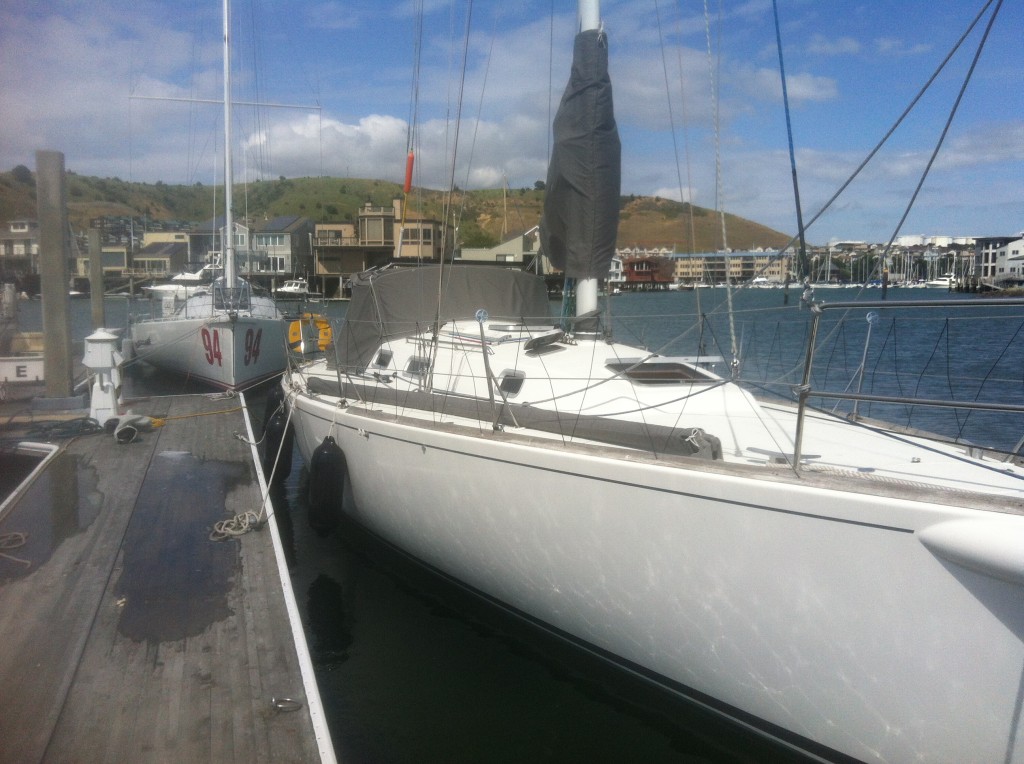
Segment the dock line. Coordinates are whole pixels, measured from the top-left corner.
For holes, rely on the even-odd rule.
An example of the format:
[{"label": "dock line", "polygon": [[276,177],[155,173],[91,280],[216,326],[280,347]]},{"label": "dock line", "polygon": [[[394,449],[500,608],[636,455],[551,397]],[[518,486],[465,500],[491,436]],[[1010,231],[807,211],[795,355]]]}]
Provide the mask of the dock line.
[{"label": "dock line", "polygon": [[[323,708],[291,581],[278,527],[275,518],[267,484],[260,465],[259,455],[255,445],[249,445],[263,497],[263,507],[270,530],[287,612],[302,676],[305,694],[311,720],[316,737],[322,764],[336,764],[337,760]],[[246,410],[244,416],[247,434],[250,442],[255,440],[244,394],[239,395]]]}]

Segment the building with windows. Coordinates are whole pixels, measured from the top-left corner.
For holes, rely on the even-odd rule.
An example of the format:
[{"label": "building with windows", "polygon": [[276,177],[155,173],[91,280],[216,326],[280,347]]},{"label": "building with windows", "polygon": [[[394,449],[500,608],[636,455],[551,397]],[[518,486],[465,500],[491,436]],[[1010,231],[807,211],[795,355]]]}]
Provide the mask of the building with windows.
[{"label": "building with windows", "polygon": [[[189,233],[182,231],[154,231],[144,233],[141,249],[133,255],[131,266],[132,275],[136,277],[163,278],[177,274],[190,269],[191,263],[189,244]],[[191,270],[197,270],[202,266],[197,266]]]},{"label": "building with windows", "polygon": [[756,278],[765,279],[770,283],[784,284],[788,277],[792,279],[792,257],[789,253],[781,254],[773,250],[690,253],[676,253],[662,250],[648,251],[638,254],[637,250],[625,249],[616,251],[625,263],[627,284],[629,280],[630,261],[659,259],[671,262],[671,282],[676,285],[719,284],[728,282],[735,284],[750,283]]},{"label": "building with windows", "polygon": [[307,218],[298,216],[279,216],[257,225],[251,236],[251,249],[254,256],[246,272],[272,276],[309,275],[313,268],[311,239],[315,228],[313,222]]},{"label": "building with windows", "polygon": [[[250,227],[238,220],[233,221],[235,260],[239,275],[272,282],[278,279],[312,272],[313,265],[311,253],[314,224],[308,218],[297,216],[279,216]],[[222,264],[225,217],[219,216],[192,228],[188,233],[189,270],[197,270],[206,264]]]},{"label": "building with windows", "polygon": [[[187,266],[187,270],[197,270],[205,265],[220,264],[222,259],[224,232],[226,221],[225,216],[218,216],[192,227],[188,233],[189,262]],[[237,219],[233,221],[235,256],[241,260],[249,249],[249,228]]]},{"label": "building with windows", "polygon": [[450,225],[446,226],[439,221],[416,214],[407,213],[404,220],[402,216],[402,201],[396,198],[390,206],[378,206],[368,202],[359,209],[356,222],[320,223],[314,226],[312,238],[312,271],[316,284],[325,295],[347,296],[345,283],[351,275],[366,270],[392,264],[441,262],[442,252],[446,260],[451,260],[455,232]]},{"label": "building with windows", "polygon": [[982,282],[991,286],[1000,287],[1024,282],[1024,234],[1015,236],[989,237],[977,237],[975,241],[975,265]]},{"label": "building with windows", "polygon": [[7,278],[15,278],[39,272],[39,236],[38,225],[35,220],[21,219],[10,221],[4,230],[0,230],[0,276]]},{"label": "building with windows", "polygon": [[[131,270],[131,263],[127,244],[107,244],[101,246],[101,267],[104,277],[111,276],[123,276]],[[85,253],[75,251],[73,275],[86,280],[90,275],[90,264],[91,254],[87,249]]]},{"label": "building with windows", "polygon": [[535,226],[526,232],[514,236],[493,247],[485,248],[476,248],[462,247],[456,252],[455,261],[470,263],[505,264],[522,267],[530,265],[538,256],[539,242],[539,226]]}]

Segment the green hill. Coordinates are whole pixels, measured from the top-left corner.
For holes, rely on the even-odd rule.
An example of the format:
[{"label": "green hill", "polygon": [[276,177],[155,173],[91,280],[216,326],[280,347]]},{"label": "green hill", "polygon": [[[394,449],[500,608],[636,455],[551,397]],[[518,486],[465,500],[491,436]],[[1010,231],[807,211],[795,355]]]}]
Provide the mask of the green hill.
[{"label": "green hill", "polygon": [[[68,172],[68,203],[70,224],[76,232],[86,230],[91,219],[102,216],[133,217],[157,221],[197,222],[213,218],[222,202],[223,188],[217,186],[127,182],[120,179],[83,176]],[[286,178],[235,186],[234,195],[236,214],[256,221],[283,215],[307,216],[317,222],[354,221],[359,208],[368,202],[376,206],[387,206],[402,193],[400,185],[380,180],[328,178]],[[690,205],[660,198],[629,196],[622,197],[618,243],[619,247],[668,248],[678,251],[714,251],[721,247],[721,224],[717,212],[694,206],[691,211],[694,242],[690,242]],[[543,190],[526,189],[456,192],[451,199],[449,218],[458,217],[459,241],[466,246],[490,246],[539,224],[544,196]],[[36,217],[35,176],[21,166],[0,174],[0,221]],[[725,214],[729,245],[735,249],[780,246],[789,241],[789,236],[743,218]],[[442,218],[446,195],[438,190],[414,189],[409,200],[410,210],[434,219]]]}]

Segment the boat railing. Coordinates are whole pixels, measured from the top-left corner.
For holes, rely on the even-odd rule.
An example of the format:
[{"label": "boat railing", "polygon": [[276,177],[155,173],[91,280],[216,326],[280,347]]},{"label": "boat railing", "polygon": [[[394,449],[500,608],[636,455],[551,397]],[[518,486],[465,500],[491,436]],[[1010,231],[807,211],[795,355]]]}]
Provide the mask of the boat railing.
[{"label": "boat railing", "polygon": [[[1009,403],[925,398],[914,396],[892,395],[845,391],[837,392],[813,388],[811,383],[819,324],[826,310],[918,309],[929,308],[955,309],[959,311],[977,308],[1010,307],[1024,307],[1024,298],[994,298],[982,300],[952,303],[948,300],[876,301],[841,302],[817,302],[810,304],[813,316],[807,343],[802,380],[794,390],[797,396],[798,404],[793,463],[794,470],[799,470],[802,456],[802,445],[805,419],[809,398],[852,401],[855,405],[862,401],[972,410],[1024,413],[1024,405]],[[864,345],[866,354],[870,331]],[[850,417],[856,419],[856,407]]]}]

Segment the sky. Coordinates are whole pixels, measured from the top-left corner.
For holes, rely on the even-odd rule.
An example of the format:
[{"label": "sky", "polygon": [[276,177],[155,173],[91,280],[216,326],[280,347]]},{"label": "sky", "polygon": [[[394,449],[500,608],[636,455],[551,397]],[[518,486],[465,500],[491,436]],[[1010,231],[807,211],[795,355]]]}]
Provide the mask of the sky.
[{"label": "sky", "polygon": [[[546,177],[552,115],[568,77],[577,10],[569,0],[404,0],[375,4],[359,0],[232,0],[235,181],[313,176],[376,178],[402,182],[409,145],[417,152],[415,184],[431,188],[531,188]],[[1020,45],[1024,0],[872,0],[777,0],[803,222],[808,223],[875,147],[941,65],[977,15],[983,16],[910,114],[842,196],[808,229],[807,240],[819,244],[834,240],[888,241],[894,235],[997,236],[1024,232],[1024,61]],[[3,0],[0,4],[0,169],[35,165],[36,149],[62,151],[69,172],[169,184],[216,183],[223,163],[222,107],[197,101],[222,99],[221,4],[212,0]],[[797,218],[772,0],[603,0],[601,17],[608,36],[616,116],[622,141],[622,194],[656,195],[733,213],[794,235]],[[998,14],[948,130],[946,125],[996,5]],[[942,146],[908,214],[908,205],[941,138]]]}]

